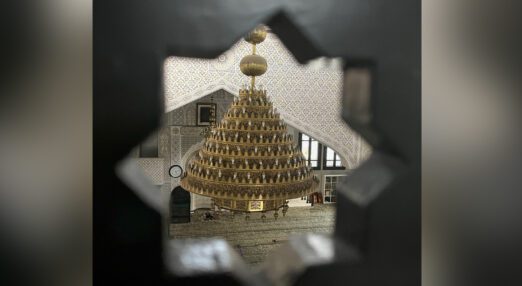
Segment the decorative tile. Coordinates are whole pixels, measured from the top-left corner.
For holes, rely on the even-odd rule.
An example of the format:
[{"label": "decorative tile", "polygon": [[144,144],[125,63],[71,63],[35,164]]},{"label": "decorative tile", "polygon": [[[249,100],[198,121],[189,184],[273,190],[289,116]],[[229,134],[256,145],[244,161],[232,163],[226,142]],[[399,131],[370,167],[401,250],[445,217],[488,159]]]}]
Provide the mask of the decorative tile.
[{"label": "decorative tile", "polygon": [[155,185],[162,185],[164,182],[164,158],[136,158],[137,165],[142,169],[144,173],[151,181]]}]

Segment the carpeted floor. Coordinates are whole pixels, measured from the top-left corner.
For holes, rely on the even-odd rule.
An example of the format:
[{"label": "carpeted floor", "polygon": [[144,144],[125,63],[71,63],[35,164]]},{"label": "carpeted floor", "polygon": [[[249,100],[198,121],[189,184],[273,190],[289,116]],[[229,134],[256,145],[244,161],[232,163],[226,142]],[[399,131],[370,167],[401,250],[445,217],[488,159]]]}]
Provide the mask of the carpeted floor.
[{"label": "carpeted floor", "polygon": [[171,224],[169,231],[171,239],[198,238],[220,237],[228,241],[249,264],[254,265],[258,264],[264,260],[268,253],[275,249],[287,240],[289,236],[307,233],[333,233],[335,214],[335,205],[317,205],[312,207],[294,207],[289,209],[285,217],[279,211],[279,216],[277,220],[274,219],[273,212],[267,213],[265,220],[261,219],[261,213],[256,213],[250,214],[250,218],[246,220],[244,214],[238,214],[234,215],[228,212],[219,212],[214,214],[214,219],[208,221],[204,220],[204,211],[197,211],[193,214],[191,223],[183,224]]}]

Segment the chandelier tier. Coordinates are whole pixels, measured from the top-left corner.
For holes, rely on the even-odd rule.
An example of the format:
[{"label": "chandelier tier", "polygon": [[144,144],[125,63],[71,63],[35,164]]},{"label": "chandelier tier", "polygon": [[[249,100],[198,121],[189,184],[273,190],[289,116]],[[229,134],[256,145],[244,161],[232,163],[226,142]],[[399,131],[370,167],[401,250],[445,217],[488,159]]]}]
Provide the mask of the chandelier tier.
[{"label": "chandelier tier", "polygon": [[288,199],[303,197],[315,191],[318,185],[318,180],[307,163],[299,149],[295,146],[292,136],[288,134],[286,125],[267,95],[266,90],[255,87],[255,77],[265,74],[268,66],[264,58],[256,54],[256,46],[266,38],[267,31],[263,26],[259,26],[245,37],[246,41],[252,44],[252,55],[245,56],[240,63],[240,69],[246,75],[251,77],[251,84],[249,88],[242,88],[219,124],[212,126],[203,146],[190,162],[185,175],[181,181],[181,186],[189,192],[213,198],[214,204],[221,208],[244,212],[251,212],[277,210],[283,206],[286,212]]}]

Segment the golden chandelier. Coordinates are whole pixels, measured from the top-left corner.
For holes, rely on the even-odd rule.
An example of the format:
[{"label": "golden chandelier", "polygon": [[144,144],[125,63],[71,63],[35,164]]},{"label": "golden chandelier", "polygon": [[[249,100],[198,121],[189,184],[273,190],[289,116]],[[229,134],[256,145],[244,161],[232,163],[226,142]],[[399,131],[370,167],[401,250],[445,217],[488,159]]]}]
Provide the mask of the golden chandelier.
[{"label": "golden chandelier", "polygon": [[203,146],[190,162],[185,175],[181,181],[181,186],[189,192],[213,198],[214,204],[221,208],[244,212],[253,212],[283,209],[283,215],[288,208],[286,200],[306,196],[317,188],[318,180],[307,163],[299,149],[295,146],[292,136],[288,134],[286,125],[268,97],[266,91],[255,87],[255,77],[265,74],[268,66],[264,58],[256,54],[256,44],[263,42],[267,34],[266,28],[259,26],[245,37],[246,41],[252,44],[252,54],[244,57],[240,63],[241,72],[251,77],[251,87],[239,90],[239,96],[235,99],[219,124],[212,126]]}]

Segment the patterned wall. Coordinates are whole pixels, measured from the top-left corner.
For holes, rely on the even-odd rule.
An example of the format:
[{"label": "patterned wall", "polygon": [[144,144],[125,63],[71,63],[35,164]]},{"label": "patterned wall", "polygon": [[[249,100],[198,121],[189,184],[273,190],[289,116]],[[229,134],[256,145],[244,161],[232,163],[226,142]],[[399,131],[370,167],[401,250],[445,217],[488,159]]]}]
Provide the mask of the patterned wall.
[{"label": "patterned wall", "polygon": [[[257,47],[257,52],[268,60],[268,69],[266,74],[256,79],[257,83],[268,90],[268,93],[285,120],[290,124],[302,130],[306,130],[313,137],[325,143],[336,151],[347,160],[348,168],[354,168],[364,160],[370,153],[370,147],[344,123],[340,116],[341,108],[342,73],[340,60],[332,60],[320,59],[305,65],[298,64],[291,54],[274,34],[269,33],[266,40]],[[241,40],[228,51],[216,59],[210,60],[202,59],[171,57],[166,60],[164,66],[164,76],[166,112],[172,111],[213,92],[223,89],[235,95],[243,84],[248,84],[249,79],[239,71],[239,62],[243,56],[250,53],[251,45]],[[196,116],[188,115],[189,119]]]},{"label": "patterned wall", "polygon": [[138,166],[143,170],[145,174],[151,181],[155,185],[162,185],[164,182],[164,158],[137,158],[136,161]]},{"label": "patterned wall", "polygon": [[[191,151],[193,147],[203,140],[201,133],[204,127],[196,126],[196,111],[197,103],[215,103],[217,108],[216,119],[220,120],[232,102],[234,95],[223,90],[218,90],[169,112],[164,115],[163,122],[163,126],[160,130],[159,135],[159,156],[165,158],[164,175],[165,183],[162,188],[164,206],[167,210],[170,192],[179,185],[179,178],[171,178],[168,174],[168,169],[171,165],[178,164],[185,168],[184,164],[187,158],[187,153]],[[200,207],[210,207],[211,202],[209,198],[192,195],[191,205],[192,209]]]},{"label": "patterned wall", "polygon": [[217,121],[220,121],[223,116],[226,112],[233,101],[234,95],[222,89],[220,89],[204,96],[196,100],[182,106],[166,114],[166,125],[187,126],[192,126],[196,125],[197,110],[197,103],[215,103],[217,108],[216,113]]}]

